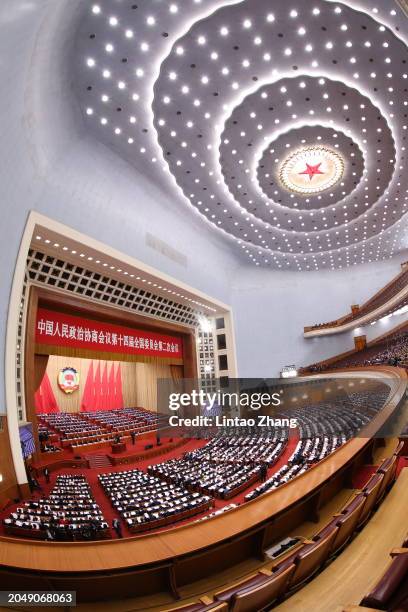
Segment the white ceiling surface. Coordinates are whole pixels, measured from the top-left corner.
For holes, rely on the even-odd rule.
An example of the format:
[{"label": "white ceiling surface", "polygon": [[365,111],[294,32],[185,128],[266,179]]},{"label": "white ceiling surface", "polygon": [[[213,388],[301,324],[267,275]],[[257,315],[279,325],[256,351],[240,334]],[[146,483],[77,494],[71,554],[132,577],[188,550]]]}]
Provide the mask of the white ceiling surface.
[{"label": "white ceiling surface", "polygon": [[[237,3],[215,0],[97,0],[89,3],[80,25],[74,53],[75,89],[89,130],[178,200],[180,216],[189,205],[256,264],[292,270],[334,269],[390,257],[407,247],[405,214],[408,204],[408,186],[405,149],[408,120],[408,19],[393,0],[336,2],[317,0],[245,0]],[[301,146],[325,146],[341,155],[346,168],[340,184],[310,199],[287,191],[279,183],[279,168],[286,157]]]}]

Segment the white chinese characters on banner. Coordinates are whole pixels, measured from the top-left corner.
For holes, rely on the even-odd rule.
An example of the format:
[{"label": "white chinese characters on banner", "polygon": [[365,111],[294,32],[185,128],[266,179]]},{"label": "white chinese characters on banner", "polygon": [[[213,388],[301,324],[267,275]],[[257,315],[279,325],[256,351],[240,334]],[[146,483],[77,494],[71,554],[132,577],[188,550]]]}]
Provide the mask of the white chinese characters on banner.
[{"label": "white chinese characters on banner", "polygon": [[45,336],[78,341],[98,346],[102,346],[110,345],[116,347],[122,347],[146,350],[157,352],[176,353],[180,352],[180,345],[176,342],[168,342],[140,336],[135,336],[118,333],[99,331],[74,325],[62,324],[41,318],[37,324],[37,329],[40,336]]}]

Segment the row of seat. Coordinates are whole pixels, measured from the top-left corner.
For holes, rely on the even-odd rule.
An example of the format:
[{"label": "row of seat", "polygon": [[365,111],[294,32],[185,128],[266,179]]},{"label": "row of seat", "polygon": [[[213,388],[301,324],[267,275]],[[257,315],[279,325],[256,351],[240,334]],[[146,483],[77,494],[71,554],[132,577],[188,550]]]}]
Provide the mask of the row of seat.
[{"label": "row of seat", "polygon": [[67,474],[58,476],[54,486],[47,498],[33,499],[24,503],[13,512],[3,522],[7,534],[42,539],[68,540],[97,539],[109,537],[109,527],[99,506],[94,499],[89,483],[83,474]]},{"label": "row of seat", "polygon": [[234,463],[241,463],[261,462],[271,466],[275,463],[283,452],[286,446],[289,432],[285,430],[278,434],[271,433],[269,436],[249,435],[234,435],[222,433],[216,436],[212,439],[203,447],[185,454],[186,459],[201,459],[209,461],[218,461]]},{"label": "row of seat", "polygon": [[190,459],[186,456],[181,459],[171,459],[162,463],[148,466],[148,473],[171,483],[179,485],[193,491],[199,491],[205,494],[224,499],[228,499],[237,495],[260,478],[260,467],[252,464],[215,462],[202,459]]},{"label": "row of seat", "polygon": [[356,351],[349,355],[329,363],[325,365],[321,364],[315,364],[307,369],[310,371],[323,371],[329,369],[342,369],[346,367],[366,366],[386,364],[393,365],[405,365],[408,361],[408,332],[406,329],[387,337],[375,344],[360,351]]},{"label": "row of seat", "polygon": [[[357,310],[337,320],[325,323],[320,323],[312,325],[311,328],[314,329],[333,327],[343,324],[368,314],[381,306],[386,304],[407,286],[408,280],[408,270],[404,270],[398,275],[386,286]],[[401,308],[406,301],[403,301],[396,307]]]},{"label": "row of seat", "polygon": [[61,436],[61,444],[63,448],[86,445],[101,442],[111,442],[116,434],[129,435],[133,431],[137,434],[149,432],[157,428],[159,423],[162,419],[161,415],[142,408],[124,408],[124,409],[95,412],[71,413],[57,413],[43,414],[39,416],[41,431],[50,435],[51,428]]},{"label": "row of seat", "polygon": [[203,512],[210,508],[212,501],[210,497],[190,492],[183,488],[165,482],[136,469],[126,471],[101,474],[97,478],[109,498],[114,509],[120,513],[130,531],[136,533],[164,526],[190,517]]},{"label": "row of seat", "polygon": [[[311,539],[303,539],[294,547],[290,553],[275,562],[270,569],[264,569],[247,579],[215,593],[213,601],[199,602],[185,606],[173,608],[171,612],[203,612],[207,610],[227,610],[231,612],[260,612],[271,607],[273,603],[290,594],[308,580],[345,547],[358,529],[362,528],[395,480],[398,456],[402,449],[401,443],[391,458],[384,460],[362,490],[355,493],[347,504]],[[228,604],[223,608],[217,608],[218,604]]]}]

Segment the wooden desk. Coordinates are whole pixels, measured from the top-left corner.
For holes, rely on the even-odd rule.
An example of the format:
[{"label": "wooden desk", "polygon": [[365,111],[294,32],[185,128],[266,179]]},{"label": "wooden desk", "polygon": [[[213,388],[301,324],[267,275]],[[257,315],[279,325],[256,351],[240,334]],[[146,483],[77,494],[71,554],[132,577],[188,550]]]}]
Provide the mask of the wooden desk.
[{"label": "wooden desk", "polygon": [[391,561],[390,552],[393,547],[400,547],[408,529],[408,468],[404,468],[388,496],[363,530],[332,564],[306,586],[276,608],[276,612],[332,612],[336,612],[346,609],[351,605],[357,605],[378,581]]},{"label": "wooden desk", "polygon": [[118,442],[120,443],[115,443],[111,444],[111,450],[113,454],[119,454],[125,452],[127,449],[126,443],[122,442]]}]

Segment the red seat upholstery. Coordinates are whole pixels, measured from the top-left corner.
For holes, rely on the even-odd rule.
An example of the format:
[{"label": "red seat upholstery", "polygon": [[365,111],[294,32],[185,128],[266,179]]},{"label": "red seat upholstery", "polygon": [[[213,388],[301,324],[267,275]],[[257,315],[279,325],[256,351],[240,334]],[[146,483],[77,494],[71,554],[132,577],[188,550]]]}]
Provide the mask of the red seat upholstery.
[{"label": "red seat upholstery", "polygon": [[360,602],[364,606],[376,608],[382,610],[407,610],[407,607],[400,607],[408,603],[408,553],[397,555],[392,561],[385,573],[369,594]]},{"label": "red seat upholstery", "polygon": [[329,555],[337,530],[333,530],[332,532],[317,541],[312,541],[305,544],[296,556],[295,561],[296,569],[290,582],[289,587],[292,588],[297,586],[311,576],[322,567]]},{"label": "red seat upholstery", "polygon": [[228,608],[228,604],[225,602],[214,602],[209,604],[205,604],[201,602],[196,602],[198,603],[189,604],[169,610],[168,612],[205,612],[209,611],[214,612],[227,612]]},{"label": "red seat upholstery", "polygon": [[381,485],[384,477],[384,475],[379,473],[375,473],[370,479],[364,489],[363,493],[366,497],[366,501],[362,509],[358,522],[358,527],[363,526],[368,519],[376,503]]},{"label": "red seat upholstery", "polygon": [[333,532],[338,530],[338,526],[337,525],[338,521],[338,517],[336,516],[331,519],[329,523],[324,526],[321,530],[314,535],[313,540],[313,541],[317,541],[322,539],[326,537]]},{"label": "red seat upholstery", "polygon": [[384,478],[380,487],[377,501],[381,501],[395,476],[395,471],[397,458],[398,457],[394,456],[384,460],[376,472],[384,474]]},{"label": "red seat upholstery", "polygon": [[264,583],[268,577],[265,574],[259,573],[254,576],[238,584],[218,592],[215,595],[215,599],[218,601],[229,601],[233,595],[245,588],[250,588],[258,586]]},{"label": "red seat upholstery", "polygon": [[394,453],[395,456],[399,457],[405,445],[405,442],[402,440],[401,440],[398,445]]},{"label": "red seat upholstery", "polygon": [[338,517],[337,523],[338,529],[333,541],[332,547],[330,552],[332,553],[336,552],[345,546],[345,545],[352,536],[355,531],[362,510],[366,502],[366,498],[364,494],[360,494],[355,497],[345,509],[340,517]]},{"label": "red seat upholstery", "polygon": [[271,576],[267,577],[264,583],[257,586],[243,589],[234,594],[231,599],[230,608],[230,612],[252,612],[255,610],[259,612],[267,606],[268,607],[282,595],[283,595],[292,576],[295,570],[295,564],[289,565],[289,567],[273,572]]}]

